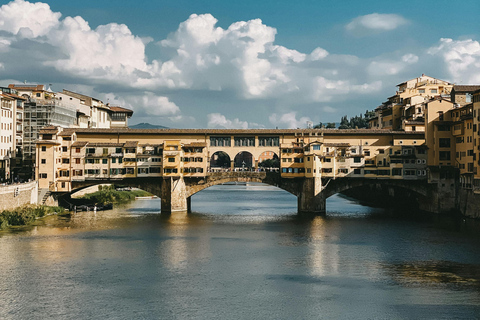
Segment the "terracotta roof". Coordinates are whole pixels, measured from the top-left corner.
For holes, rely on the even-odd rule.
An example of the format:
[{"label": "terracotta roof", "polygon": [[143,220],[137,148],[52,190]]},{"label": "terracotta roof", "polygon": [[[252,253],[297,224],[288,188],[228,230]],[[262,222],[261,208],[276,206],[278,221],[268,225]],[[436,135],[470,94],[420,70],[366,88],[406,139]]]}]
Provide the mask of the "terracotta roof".
[{"label": "terracotta roof", "polygon": [[12,88],[17,90],[21,90],[38,91],[45,91],[45,86],[43,85],[34,85],[16,84],[10,84],[9,83],[8,88]]},{"label": "terracotta roof", "polygon": [[46,126],[39,130],[39,134],[45,134],[43,133],[50,134],[56,134],[58,131],[58,127],[50,125],[48,126]]},{"label": "terracotta roof", "polygon": [[351,146],[350,143],[325,143],[324,145],[328,147],[349,147]]},{"label": "terracotta roof", "polygon": [[109,107],[111,111],[116,112],[130,113],[133,114],[133,110],[127,109],[122,107],[116,106],[111,106]]},{"label": "terracotta roof", "polygon": [[38,145],[40,144],[53,145],[59,145],[61,144],[55,141],[47,140],[39,140],[35,143]]},{"label": "terracotta roof", "polygon": [[467,93],[472,92],[478,90],[480,90],[480,85],[454,85],[452,91],[454,90],[456,92]]},{"label": "terracotta roof", "polygon": [[103,142],[93,143],[87,142],[87,146],[90,147],[122,147],[125,145],[122,143],[117,143]]},{"label": "terracotta roof", "polygon": [[59,134],[59,136],[70,136],[75,133],[75,128],[64,128]]},{"label": "terracotta roof", "polygon": [[10,93],[6,93],[4,92],[3,94],[11,97],[15,99],[24,100],[26,100],[24,101],[29,100],[23,97],[19,96],[15,94]]},{"label": "terracotta roof", "polygon": [[124,147],[128,148],[131,147],[129,148],[133,147],[137,147],[138,143],[138,141],[126,141],[126,144],[125,142]]},{"label": "terracotta roof", "polygon": [[16,99],[4,93],[1,93],[0,91],[0,96],[3,96],[1,97],[8,99],[13,100]]},{"label": "terracotta roof", "polygon": [[204,142],[193,142],[189,144],[185,144],[184,147],[206,147],[206,143]]},{"label": "terracotta roof", "polygon": [[69,128],[79,134],[144,134],[167,135],[197,134],[213,136],[216,135],[244,135],[248,136],[270,134],[281,135],[285,134],[292,135],[294,134],[308,136],[312,133],[312,136],[324,134],[325,136],[338,135],[353,135],[357,134],[368,135],[382,135],[386,134],[407,135],[417,135],[421,133],[417,132],[413,132],[395,131],[387,129],[142,129],[120,128]]},{"label": "terracotta roof", "polygon": [[86,141],[77,141],[75,142],[70,146],[75,147],[83,147],[89,143]]}]

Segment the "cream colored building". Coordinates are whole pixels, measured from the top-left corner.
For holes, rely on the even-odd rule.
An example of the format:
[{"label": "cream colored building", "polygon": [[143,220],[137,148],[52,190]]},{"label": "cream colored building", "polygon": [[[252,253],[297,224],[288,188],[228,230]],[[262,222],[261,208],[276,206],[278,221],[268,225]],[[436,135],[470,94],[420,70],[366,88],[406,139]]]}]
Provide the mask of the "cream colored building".
[{"label": "cream colored building", "polygon": [[425,131],[425,104],[433,98],[438,97],[449,98],[454,84],[421,74],[423,75],[406,81],[397,85],[398,89],[395,95],[391,97],[380,106],[375,109],[375,116],[369,120],[369,127],[373,129],[385,129],[411,131]]},{"label": "cream colored building", "polygon": [[[147,177],[200,178],[205,177],[211,171],[257,171],[266,170],[279,172],[282,178],[318,177],[335,179],[342,177],[382,179],[426,179],[426,152],[423,133],[365,129],[361,130],[275,129],[232,130],[184,129],[92,129],[49,127],[41,131],[41,138],[37,143],[38,159],[37,176],[41,190],[47,188],[51,191],[72,191],[72,182],[91,180],[109,180]],[[279,157],[280,163],[279,168],[260,168],[258,164],[267,151]],[[215,159],[221,151],[226,158],[227,167],[214,167]]]}]

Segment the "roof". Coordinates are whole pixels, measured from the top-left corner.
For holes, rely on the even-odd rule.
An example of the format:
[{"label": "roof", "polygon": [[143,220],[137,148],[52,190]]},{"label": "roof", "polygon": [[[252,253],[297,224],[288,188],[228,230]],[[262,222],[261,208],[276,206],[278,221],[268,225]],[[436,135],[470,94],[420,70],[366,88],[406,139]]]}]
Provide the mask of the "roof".
[{"label": "roof", "polygon": [[86,141],[77,141],[73,143],[72,146],[73,147],[83,147],[89,143]]},{"label": "roof", "polygon": [[90,147],[123,147],[124,145],[124,143],[119,143],[105,142],[101,142],[93,143],[87,142],[87,146]]},{"label": "roof", "polygon": [[189,144],[185,144],[184,147],[206,147],[206,143],[204,142],[193,142]]},{"label": "roof", "polygon": [[467,93],[475,91],[480,90],[480,85],[454,85],[453,89],[451,90],[460,93]]},{"label": "roof", "polygon": [[8,87],[13,89],[27,91],[45,91],[45,86],[43,85],[35,85],[17,84],[9,84]]},{"label": "roof", "polygon": [[47,140],[38,140],[36,143],[37,145],[41,144],[48,145],[59,145],[61,144],[55,141]]},{"label": "roof", "polygon": [[4,93],[0,93],[0,97],[1,95],[4,99],[5,98],[9,99],[14,100],[14,98]]},{"label": "roof", "polygon": [[23,100],[27,100],[26,98],[19,96],[15,94],[9,93],[4,92],[3,94],[7,96],[9,96],[15,99]]},{"label": "roof", "polygon": [[329,147],[347,147],[351,146],[350,143],[325,143],[324,146]]},{"label": "roof", "polygon": [[314,136],[323,134],[327,136],[344,135],[383,135],[387,134],[404,135],[418,135],[420,132],[415,132],[395,131],[387,129],[142,129],[120,128],[71,128],[63,130],[71,130],[78,134],[90,134],[94,135],[101,134],[133,134],[174,135],[188,135],[197,134],[206,136],[225,135],[243,135],[247,136],[262,135],[279,135]]},{"label": "roof", "polygon": [[127,109],[122,107],[116,106],[110,106],[109,109],[114,112],[118,112],[127,113],[133,114],[133,110]]},{"label": "roof", "polygon": [[39,134],[56,134],[58,131],[58,127],[51,125],[47,126],[46,126],[39,130]]},{"label": "roof", "polygon": [[138,143],[138,141],[126,141],[126,144],[125,142],[124,147],[128,148],[131,147],[129,148],[133,147],[137,147]]}]

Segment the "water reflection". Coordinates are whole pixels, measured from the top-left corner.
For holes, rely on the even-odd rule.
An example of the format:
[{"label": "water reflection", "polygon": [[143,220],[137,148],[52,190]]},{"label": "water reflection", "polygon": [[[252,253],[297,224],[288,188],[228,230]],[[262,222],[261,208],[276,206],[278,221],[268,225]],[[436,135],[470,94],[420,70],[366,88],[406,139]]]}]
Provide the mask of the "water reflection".
[{"label": "water reflection", "polygon": [[296,198],[278,189],[261,186],[221,186],[201,191],[192,201],[194,213],[160,214],[160,200],[142,200],[111,211],[79,213],[70,217],[50,217],[37,226],[0,233],[0,251],[3,257],[0,272],[0,319],[38,318],[38,309],[54,318],[90,318],[261,319],[371,318],[375,319],[476,318],[480,313],[480,247],[479,228],[468,231],[460,225],[425,220],[419,221],[382,216],[382,211],[358,205],[350,199],[334,196],[327,201],[327,215],[323,217],[296,216]]}]

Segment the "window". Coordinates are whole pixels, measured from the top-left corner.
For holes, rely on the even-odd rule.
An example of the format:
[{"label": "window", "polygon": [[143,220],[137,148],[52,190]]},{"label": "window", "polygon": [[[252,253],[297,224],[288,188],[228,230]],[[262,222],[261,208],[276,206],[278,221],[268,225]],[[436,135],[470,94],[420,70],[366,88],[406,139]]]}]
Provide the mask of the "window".
[{"label": "window", "polygon": [[43,179],[47,179],[47,173],[40,173],[40,178]]},{"label": "window", "polygon": [[102,164],[108,164],[108,159],[102,159]]},{"label": "window", "polygon": [[361,157],[354,157],[354,163],[361,163]]},{"label": "window", "polygon": [[65,164],[69,164],[70,163],[70,159],[68,158],[62,158],[62,163]]},{"label": "window", "polygon": [[436,94],[438,92],[437,89],[431,89],[430,92],[432,94]]},{"label": "window", "polygon": [[445,161],[445,160],[449,161],[450,159],[450,152],[448,151],[439,151],[439,160],[441,161]]},{"label": "window", "polygon": [[46,151],[46,146],[42,146],[41,149],[42,152]]},{"label": "window", "polygon": [[76,148],[76,153],[80,153],[81,152],[81,148]]},{"label": "window", "polygon": [[439,147],[444,148],[449,148],[450,146],[450,138],[439,138]]},{"label": "window", "polygon": [[175,158],[171,157],[169,157],[168,160],[168,162],[175,162]]},{"label": "window", "polygon": [[255,146],[255,138],[253,137],[235,137],[234,140],[234,145],[237,146]]},{"label": "window", "polygon": [[294,158],[294,162],[297,163],[303,163],[304,161],[304,159],[302,158]]},{"label": "window", "polygon": [[260,137],[258,138],[259,144],[259,146],[279,146],[279,137]]},{"label": "window", "polygon": [[419,89],[418,92],[421,93],[425,93],[425,89]]},{"label": "window", "polygon": [[104,155],[108,154],[108,148],[103,148],[103,153]]},{"label": "window", "polygon": [[356,174],[361,174],[361,169],[357,168],[355,169],[354,169],[353,173]]},{"label": "window", "polygon": [[384,149],[379,149],[378,152],[379,150],[379,154],[384,154]]},{"label": "window", "polygon": [[75,158],[75,164],[80,164],[81,163],[81,159],[79,158]]},{"label": "window", "polygon": [[41,159],[41,163],[43,164],[46,164],[46,159]]},{"label": "window", "polygon": [[231,138],[229,137],[210,137],[210,146],[231,146]]},{"label": "window", "polygon": [[320,150],[321,146],[321,145],[316,144],[318,145],[313,145],[313,150],[315,151],[316,150]]},{"label": "window", "polygon": [[65,146],[62,147],[62,152],[67,152],[68,148]]},{"label": "window", "polygon": [[116,158],[112,158],[112,163],[116,163]]}]

